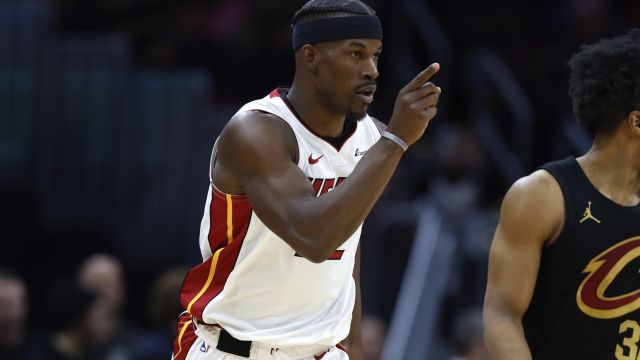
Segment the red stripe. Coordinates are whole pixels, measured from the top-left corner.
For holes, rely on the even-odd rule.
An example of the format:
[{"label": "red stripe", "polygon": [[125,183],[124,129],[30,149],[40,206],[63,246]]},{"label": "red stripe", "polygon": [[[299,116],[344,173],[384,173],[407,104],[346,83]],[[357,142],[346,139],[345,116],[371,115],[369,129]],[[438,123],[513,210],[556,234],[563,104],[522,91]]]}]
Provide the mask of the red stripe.
[{"label": "red stripe", "polygon": [[335,180],[336,179],[326,179],[321,191],[320,195],[326,194],[328,191],[334,188]]},{"label": "red stripe", "polygon": [[185,360],[189,350],[197,338],[193,326],[189,325],[180,338],[181,331],[183,327],[191,318],[189,314],[185,313],[186,314],[181,315],[178,321],[177,334],[176,338],[174,342],[173,349],[174,356],[171,360]]},{"label": "red stripe", "polygon": [[[252,210],[246,196],[232,196],[232,215],[233,241],[228,245],[227,228],[227,201],[226,196],[214,187],[210,208],[210,219],[209,244],[213,253],[222,248],[218,258],[213,279],[205,291],[191,307],[191,315],[203,322],[202,314],[206,305],[222,291],[231,272],[235,266],[243,241],[249,226]],[[201,291],[205,287],[211,268],[213,257],[211,257],[191,270],[186,277],[181,291],[180,298],[182,304],[186,309],[189,304]]]},{"label": "red stripe", "polygon": [[312,184],[314,191],[314,196],[319,196],[319,192],[322,184],[323,184],[324,179],[314,179]]},{"label": "red stripe", "polygon": [[342,258],[344,251],[345,250],[336,250],[329,256],[328,260],[339,260]]},{"label": "red stripe", "polygon": [[347,350],[342,344],[339,343],[335,346],[339,349],[343,351],[348,355],[346,356],[349,356],[349,352]]}]

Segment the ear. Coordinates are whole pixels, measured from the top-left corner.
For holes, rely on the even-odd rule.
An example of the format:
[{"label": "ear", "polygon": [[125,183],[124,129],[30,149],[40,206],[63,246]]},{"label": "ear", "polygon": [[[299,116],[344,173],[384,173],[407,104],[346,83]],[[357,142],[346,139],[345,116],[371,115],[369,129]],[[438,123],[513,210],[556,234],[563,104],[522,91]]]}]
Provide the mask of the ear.
[{"label": "ear", "polygon": [[316,47],[310,44],[306,44],[300,49],[303,62],[311,71],[315,71],[318,66],[320,58],[320,53]]},{"label": "ear", "polygon": [[629,125],[630,129],[635,135],[640,136],[640,111],[634,110],[629,115],[627,120]]}]

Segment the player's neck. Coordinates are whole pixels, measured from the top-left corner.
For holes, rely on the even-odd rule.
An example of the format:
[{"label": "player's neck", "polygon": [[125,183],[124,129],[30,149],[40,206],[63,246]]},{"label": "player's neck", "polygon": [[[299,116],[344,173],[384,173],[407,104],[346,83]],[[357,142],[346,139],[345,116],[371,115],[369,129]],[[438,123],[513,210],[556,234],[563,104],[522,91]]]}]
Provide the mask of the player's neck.
[{"label": "player's neck", "polygon": [[287,96],[289,100],[301,118],[302,121],[317,134],[321,136],[332,137],[337,137],[341,135],[344,129],[345,116],[338,115],[332,112],[327,103],[329,101],[313,87],[305,86],[299,83],[294,80],[294,82]]},{"label": "player's neck", "polygon": [[592,148],[582,157],[578,158],[578,162],[593,185],[602,193],[616,203],[627,206],[637,205],[640,201],[640,159],[638,155],[639,149],[635,146],[630,146],[630,142],[620,138],[616,135],[610,136],[603,136],[599,135],[594,141]]}]

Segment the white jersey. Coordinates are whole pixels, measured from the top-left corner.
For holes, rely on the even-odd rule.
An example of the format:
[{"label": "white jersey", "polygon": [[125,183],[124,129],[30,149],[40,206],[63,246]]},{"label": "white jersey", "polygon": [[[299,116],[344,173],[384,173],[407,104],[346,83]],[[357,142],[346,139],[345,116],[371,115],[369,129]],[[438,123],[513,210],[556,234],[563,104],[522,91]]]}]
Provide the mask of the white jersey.
[{"label": "white jersey", "polygon": [[[221,193],[212,183],[209,191],[200,233],[200,246],[204,262],[190,271],[181,290],[181,302],[193,317],[206,324],[219,324],[235,338],[277,345],[336,344],[348,336],[355,297],[355,284],[352,276],[361,227],[323,263],[315,264],[300,256],[283,240],[266,227],[251,208],[246,196]],[[310,180],[317,196],[324,194],[340,184],[353,170],[366,151],[379,140],[380,134],[375,124],[368,115],[358,123],[351,137],[338,149],[318,136],[301,121],[280,96],[281,89],[276,89],[268,97],[245,104],[238,112],[259,111],[273,114],[289,124],[298,142],[298,167]]]}]

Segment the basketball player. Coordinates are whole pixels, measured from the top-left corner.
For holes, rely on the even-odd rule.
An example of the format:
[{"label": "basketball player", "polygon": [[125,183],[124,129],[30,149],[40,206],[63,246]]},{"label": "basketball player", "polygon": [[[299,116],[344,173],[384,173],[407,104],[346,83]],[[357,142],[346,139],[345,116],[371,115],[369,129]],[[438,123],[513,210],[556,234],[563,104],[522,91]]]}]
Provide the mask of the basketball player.
[{"label": "basketball player", "polygon": [[629,35],[601,41],[595,45],[585,46],[570,61],[571,75],[569,92],[573,100],[574,112],[581,126],[594,126],[595,137],[592,147],[587,154],[576,159],[572,157],[544,165],[539,170],[515,183],[506,195],[502,206],[500,222],[490,252],[489,279],[484,308],[485,338],[494,360],[607,359],[637,359],[640,342],[640,202],[640,30],[633,30]]},{"label": "basketball player", "polygon": [[291,88],[278,88],[262,99],[246,104],[228,123],[214,147],[211,164],[211,183],[201,229],[200,244],[204,262],[190,271],[181,290],[181,301],[187,312],[181,316],[174,351],[174,359],[348,359],[348,354],[339,342],[343,341],[354,359],[361,359],[359,276],[359,240],[362,223],[388,182],[406,148],[420,138],[436,110],[440,89],[427,81],[439,68],[438,64],[431,65],[400,91],[388,128],[366,114],[376,89],[377,63],[382,47],[382,30],[375,12],[362,2],[353,0],[311,0],[293,18],[293,40],[296,63],[295,79]]}]

